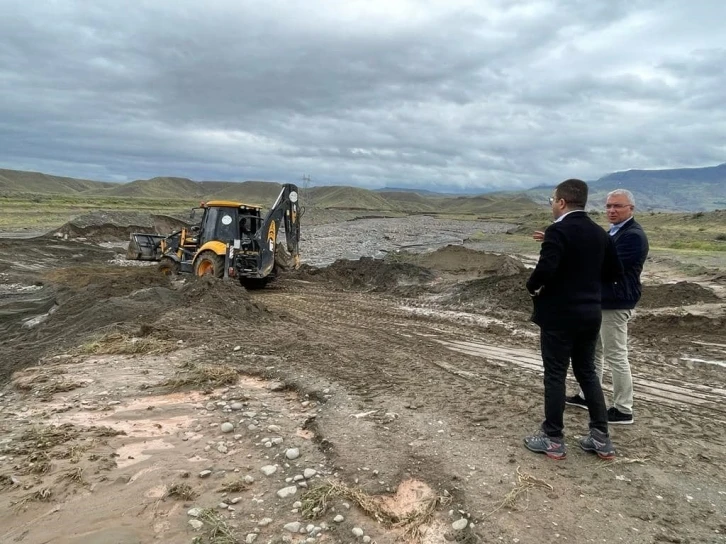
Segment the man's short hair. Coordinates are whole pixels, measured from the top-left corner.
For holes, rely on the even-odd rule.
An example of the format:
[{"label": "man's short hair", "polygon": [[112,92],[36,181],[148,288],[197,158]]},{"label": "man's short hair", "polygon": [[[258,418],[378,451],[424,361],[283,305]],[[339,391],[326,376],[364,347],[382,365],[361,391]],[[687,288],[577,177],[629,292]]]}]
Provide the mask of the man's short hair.
[{"label": "man's short hair", "polygon": [[569,208],[584,209],[587,203],[588,195],[588,186],[584,181],[577,179],[569,179],[558,184],[555,190],[555,194],[558,199],[564,199]]},{"label": "man's short hair", "polygon": [[608,193],[606,198],[610,198],[612,196],[625,196],[627,200],[629,205],[635,206],[635,202],[633,193],[626,189],[617,189]]}]

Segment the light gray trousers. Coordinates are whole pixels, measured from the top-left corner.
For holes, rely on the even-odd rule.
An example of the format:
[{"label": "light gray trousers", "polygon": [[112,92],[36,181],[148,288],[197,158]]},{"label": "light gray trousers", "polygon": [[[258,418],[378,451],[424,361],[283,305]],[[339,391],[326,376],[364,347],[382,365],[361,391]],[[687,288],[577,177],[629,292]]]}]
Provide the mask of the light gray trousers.
[{"label": "light gray trousers", "polygon": [[[628,324],[634,314],[634,310],[602,310],[602,323],[596,348],[595,357],[596,370],[601,383],[605,366],[611,370],[613,387],[613,400],[612,405],[621,412],[632,415],[633,407],[633,388],[632,377],[628,357]],[[579,394],[581,397],[585,397],[580,390]]]}]

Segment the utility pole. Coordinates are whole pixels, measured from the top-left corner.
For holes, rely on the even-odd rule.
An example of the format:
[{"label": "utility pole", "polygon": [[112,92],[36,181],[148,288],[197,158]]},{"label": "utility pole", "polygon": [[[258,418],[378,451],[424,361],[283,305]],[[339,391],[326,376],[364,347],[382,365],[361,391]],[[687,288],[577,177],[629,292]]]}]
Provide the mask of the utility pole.
[{"label": "utility pole", "polygon": [[311,180],[311,176],[306,174],[302,176],[302,191],[301,191],[303,199],[304,206],[312,208],[313,207],[312,203],[312,199],[310,197],[310,192],[309,192]]}]

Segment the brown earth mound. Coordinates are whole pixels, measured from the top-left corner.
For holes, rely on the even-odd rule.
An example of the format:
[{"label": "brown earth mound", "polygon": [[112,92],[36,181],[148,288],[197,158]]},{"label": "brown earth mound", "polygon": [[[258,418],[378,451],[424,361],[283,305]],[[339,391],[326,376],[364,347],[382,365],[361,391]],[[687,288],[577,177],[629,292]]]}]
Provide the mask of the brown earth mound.
[{"label": "brown earth mound", "polygon": [[51,289],[56,304],[43,321],[32,327],[23,326],[20,317],[8,326],[0,343],[0,358],[3,362],[0,372],[0,382],[5,381],[12,371],[37,362],[39,358],[60,349],[68,349],[95,335],[113,330],[126,330],[134,334],[143,335],[154,329],[154,324],[162,321],[173,335],[177,326],[194,331],[196,320],[217,316],[223,319],[246,320],[255,321],[268,315],[266,307],[251,301],[249,293],[236,282],[207,278],[189,277],[182,286],[174,285],[154,267],[128,268],[77,267],[51,271],[45,276],[46,288]]},{"label": "brown earth mound", "polygon": [[189,225],[184,221],[167,215],[156,215],[134,212],[100,211],[85,214],[75,218],[46,236],[69,238],[84,238],[91,241],[101,242],[108,241],[123,241],[128,240],[130,233],[137,232],[160,234],[169,234]]},{"label": "brown earth mound", "polygon": [[726,334],[726,320],[722,318],[716,318],[700,315],[686,314],[684,315],[644,315],[636,316],[629,328],[633,333],[643,338],[658,342],[664,338],[681,336],[696,337],[702,335],[723,338]]},{"label": "brown earth mound", "polygon": [[713,291],[698,284],[684,281],[673,284],[651,285],[644,285],[642,297],[639,303],[639,307],[649,308],[674,307],[701,303],[718,302],[720,299]]},{"label": "brown earth mound", "polygon": [[292,273],[288,277],[313,281],[321,281],[330,282],[345,289],[368,290],[382,292],[395,290],[400,287],[417,286],[430,282],[435,279],[435,275],[428,269],[414,264],[394,262],[367,257],[363,257],[358,260],[341,259],[324,268],[316,268],[305,266]]},{"label": "brown earth mound", "polygon": [[397,257],[424,267],[455,275],[464,274],[478,277],[495,276],[509,276],[521,273],[525,268],[521,262],[509,256],[474,250],[458,245],[449,245],[432,252],[420,255],[408,254],[398,254]]},{"label": "brown earth mound", "polygon": [[476,306],[482,306],[494,309],[498,307],[505,310],[511,310],[530,313],[532,309],[532,301],[526,290],[525,285],[530,272],[524,270],[514,275],[505,276],[497,275],[470,281],[460,284],[450,298],[450,302],[469,304]]}]

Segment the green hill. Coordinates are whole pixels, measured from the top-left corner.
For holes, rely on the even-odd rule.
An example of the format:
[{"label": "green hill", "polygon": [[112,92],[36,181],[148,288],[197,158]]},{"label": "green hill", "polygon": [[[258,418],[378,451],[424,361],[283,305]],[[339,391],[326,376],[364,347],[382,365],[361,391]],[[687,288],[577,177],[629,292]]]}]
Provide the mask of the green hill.
[{"label": "green hill", "polygon": [[111,183],[57,176],[34,172],[0,169],[0,192],[7,194],[27,193],[46,194],[58,194],[79,193],[91,190],[102,190],[116,186]]},{"label": "green hill", "polygon": [[383,195],[369,190],[354,187],[342,186],[323,186],[321,187],[313,187],[308,192],[308,197],[315,207],[334,209],[367,210],[390,211],[394,211],[395,207],[385,199]]},{"label": "green hill", "polygon": [[252,205],[257,205],[265,208],[271,206],[281,191],[281,184],[275,182],[253,181],[246,181],[244,182],[200,182],[199,184],[202,190],[206,200],[214,199],[240,201]]},{"label": "green hill", "polygon": [[203,198],[202,190],[198,183],[186,178],[170,177],[156,177],[148,180],[136,180],[128,183],[118,184],[104,193],[106,196],[120,196],[140,198],[167,198],[182,199]]}]

